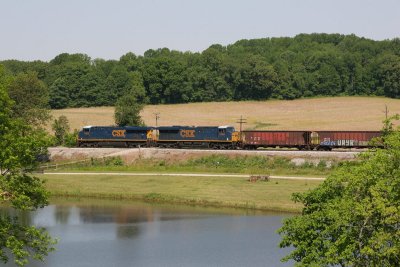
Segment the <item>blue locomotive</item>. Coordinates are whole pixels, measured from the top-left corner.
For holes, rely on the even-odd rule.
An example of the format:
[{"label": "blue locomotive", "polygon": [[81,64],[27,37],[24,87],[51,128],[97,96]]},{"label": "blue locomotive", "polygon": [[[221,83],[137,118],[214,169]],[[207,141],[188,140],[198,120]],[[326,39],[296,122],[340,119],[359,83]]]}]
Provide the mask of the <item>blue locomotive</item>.
[{"label": "blue locomotive", "polygon": [[230,149],[236,148],[237,143],[239,140],[239,135],[232,126],[196,126],[198,127],[190,126],[170,126],[166,127],[158,127],[156,136],[157,136],[156,142],[158,147],[174,147],[178,148],[185,147],[201,147],[217,149]]},{"label": "blue locomotive", "polygon": [[77,142],[78,146],[83,147],[92,147],[107,146],[116,147],[114,146],[127,147],[151,146],[153,142],[153,127],[144,127],[128,126],[124,127],[102,126],[86,126],[78,133]]},{"label": "blue locomotive", "polygon": [[234,127],[228,126],[201,126],[197,127],[191,126],[146,127],[127,126],[123,127],[101,126],[86,126],[78,133],[77,144],[81,147],[90,147],[109,146],[113,147],[117,146],[122,147],[168,147],[172,148],[191,147],[200,147],[218,149],[231,149],[236,148],[239,141],[239,133],[235,131]]}]

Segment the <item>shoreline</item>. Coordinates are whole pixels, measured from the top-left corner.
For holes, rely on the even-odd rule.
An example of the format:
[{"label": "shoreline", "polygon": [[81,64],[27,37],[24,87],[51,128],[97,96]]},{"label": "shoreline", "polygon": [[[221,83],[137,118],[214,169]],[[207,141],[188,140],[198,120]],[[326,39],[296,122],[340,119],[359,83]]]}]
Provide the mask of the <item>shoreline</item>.
[{"label": "shoreline", "polygon": [[221,209],[236,209],[257,211],[264,212],[269,212],[288,213],[299,214],[301,211],[301,207],[295,208],[286,208],[278,206],[262,206],[258,207],[251,203],[245,204],[227,204],[216,202],[212,202],[205,200],[189,200],[179,199],[172,196],[165,196],[161,195],[157,196],[137,196],[133,195],[129,196],[118,195],[96,194],[92,194],[88,193],[84,194],[64,194],[60,192],[51,192],[51,198],[61,198],[66,199],[73,198],[97,200],[107,200],[130,201],[134,201],[141,202],[149,204],[159,204],[178,205],[184,207],[199,207]]},{"label": "shoreline", "polygon": [[[158,173],[144,172],[45,172],[41,175],[104,175],[127,176],[172,176],[195,177],[221,177],[244,178],[248,178],[252,176],[252,174],[240,174],[208,173],[164,173],[156,172]],[[284,176],[268,175],[268,179],[285,180],[307,180],[322,181],[326,179],[325,177],[321,177],[289,176]]]},{"label": "shoreline", "polygon": [[253,210],[286,212],[297,213],[301,211],[301,205],[291,201],[291,194],[297,192],[304,192],[319,185],[322,181],[314,178],[304,179],[297,177],[289,177],[293,179],[273,178],[267,181],[248,182],[249,175],[236,175],[202,174],[200,177],[197,173],[192,176],[183,174],[137,173],[81,173],[45,173],[38,176],[46,181],[45,186],[53,197],[104,199],[135,200],[151,203],[158,203],[223,208],[235,208]]}]

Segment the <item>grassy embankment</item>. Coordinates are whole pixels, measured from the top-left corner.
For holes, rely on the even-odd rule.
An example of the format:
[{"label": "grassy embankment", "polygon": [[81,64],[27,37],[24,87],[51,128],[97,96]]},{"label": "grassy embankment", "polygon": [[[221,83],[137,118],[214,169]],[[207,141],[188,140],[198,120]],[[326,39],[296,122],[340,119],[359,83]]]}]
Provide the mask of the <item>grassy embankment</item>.
[{"label": "grassy embankment", "polygon": [[153,202],[198,205],[220,207],[227,207],[296,212],[302,207],[290,200],[292,193],[305,191],[318,185],[322,181],[306,181],[272,180],[267,182],[261,181],[251,183],[244,178],[230,177],[190,177],[158,176],[125,176],[103,175],[40,175],[47,181],[46,186],[53,196],[62,197],[86,197],[141,200]]},{"label": "grassy embankment", "polygon": [[177,160],[173,158],[167,159],[139,159],[129,164],[125,164],[120,158],[114,157],[99,159],[92,159],[89,161],[74,165],[60,166],[57,171],[62,172],[66,171],[77,172],[87,171],[92,172],[146,172],[169,173],[216,173],[245,174],[280,175],[303,176],[313,176],[324,177],[328,175],[340,164],[337,159],[321,160],[317,164],[307,161],[301,165],[297,166],[289,158],[279,157],[248,156],[207,155],[202,157],[190,159]]}]

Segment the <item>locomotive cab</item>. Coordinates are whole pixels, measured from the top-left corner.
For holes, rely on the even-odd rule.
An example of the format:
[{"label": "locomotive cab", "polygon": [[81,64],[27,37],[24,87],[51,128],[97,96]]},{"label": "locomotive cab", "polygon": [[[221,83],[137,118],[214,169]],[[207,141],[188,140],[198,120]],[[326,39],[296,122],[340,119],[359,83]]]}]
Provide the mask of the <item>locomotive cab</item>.
[{"label": "locomotive cab", "polygon": [[90,135],[90,130],[91,126],[86,126],[84,127],[83,128],[83,134],[86,135]]}]

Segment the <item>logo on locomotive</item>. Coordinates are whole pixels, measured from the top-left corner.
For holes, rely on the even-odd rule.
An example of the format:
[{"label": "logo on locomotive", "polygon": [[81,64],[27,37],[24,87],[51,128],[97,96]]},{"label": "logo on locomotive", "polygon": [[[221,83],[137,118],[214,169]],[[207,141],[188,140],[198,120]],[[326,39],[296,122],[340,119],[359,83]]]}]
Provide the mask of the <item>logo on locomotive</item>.
[{"label": "logo on locomotive", "polygon": [[126,135],[126,130],[113,130],[112,132],[112,136],[115,137],[125,137]]},{"label": "logo on locomotive", "polygon": [[191,138],[195,137],[195,130],[180,130],[180,133],[181,137],[186,138]]}]

